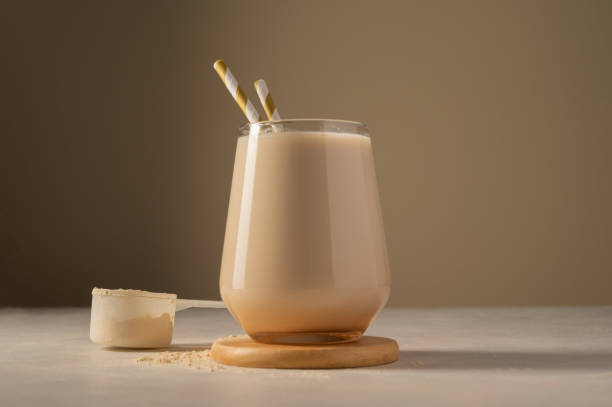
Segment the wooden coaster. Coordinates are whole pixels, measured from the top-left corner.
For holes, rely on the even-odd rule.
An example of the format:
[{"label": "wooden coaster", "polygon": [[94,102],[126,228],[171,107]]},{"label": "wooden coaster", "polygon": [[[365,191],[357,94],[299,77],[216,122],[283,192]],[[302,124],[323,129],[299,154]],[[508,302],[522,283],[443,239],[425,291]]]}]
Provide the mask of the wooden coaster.
[{"label": "wooden coaster", "polygon": [[399,349],[396,341],[388,338],[369,336],[363,336],[358,341],[341,344],[309,345],[291,345],[265,344],[256,342],[247,336],[221,338],[214,343],[211,350],[211,355],[214,360],[223,364],[245,367],[264,368],[301,369],[351,368],[377,365],[395,362],[398,358]]}]

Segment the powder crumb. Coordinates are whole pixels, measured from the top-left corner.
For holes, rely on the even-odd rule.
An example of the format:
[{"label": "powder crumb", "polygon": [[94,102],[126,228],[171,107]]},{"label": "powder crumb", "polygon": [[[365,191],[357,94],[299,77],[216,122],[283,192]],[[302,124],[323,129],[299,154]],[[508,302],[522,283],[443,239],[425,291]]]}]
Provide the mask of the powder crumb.
[{"label": "powder crumb", "polygon": [[149,357],[142,357],[137,360],[139,362],[152,362],[153,360],[153,358]]},{"label": "powder crumb", "polygon": [[221,341],[229,339],[236,338],[239,336],[235,335],[227,335],[229,336],[225,336],[218,339],[217,341]]},{"label": "powder crumb", "polygon": [[159,353],[153,357],[141,357],[136,360],[137,363],[145,363],[152,366],[169,365],[177,365],[199,370],[208,370],[209,372],[213,372],[224,369],[223,367],[213,360],[210,355],[210,349],[199,349],[197,350],[172,352],[168,351]]}]

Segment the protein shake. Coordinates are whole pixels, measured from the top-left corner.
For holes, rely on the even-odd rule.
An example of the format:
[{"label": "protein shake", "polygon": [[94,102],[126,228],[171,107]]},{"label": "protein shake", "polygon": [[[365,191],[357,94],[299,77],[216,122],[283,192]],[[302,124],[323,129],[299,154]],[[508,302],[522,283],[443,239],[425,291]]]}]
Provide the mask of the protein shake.
[{"label": "protein shake", "polygon": [[292,120],[247,125],[238,139],[222,260],[220,287],[223,300],[246,332],[254,339],[265,342],[294,343],[340,342],[358,339],[388,299],[390,282],[385,240],[370,138],[364,126],[354,122],[315,120]]}]

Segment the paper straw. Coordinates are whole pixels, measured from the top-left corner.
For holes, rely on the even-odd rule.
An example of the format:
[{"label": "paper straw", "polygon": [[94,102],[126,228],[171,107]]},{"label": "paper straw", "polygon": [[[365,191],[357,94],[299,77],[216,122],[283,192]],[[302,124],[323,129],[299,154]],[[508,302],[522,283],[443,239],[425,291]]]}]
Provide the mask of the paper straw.
[{"label": "paper straw", "polygon": [[257,94],[269,120],[280,120],[280,116],[278,111],[270,94],[266,82],[262,79],[260,79],[256,81],[255,80],[254,84]]},{"label": "paper straw", "polygon": [[262,119],[254,106],[247,97],[246,95],[239,85],[238,82],[227,66],[224,61],[220,59],[215,62],[213,66],[217,73],[247,118],[251,123],[263,120]]}]

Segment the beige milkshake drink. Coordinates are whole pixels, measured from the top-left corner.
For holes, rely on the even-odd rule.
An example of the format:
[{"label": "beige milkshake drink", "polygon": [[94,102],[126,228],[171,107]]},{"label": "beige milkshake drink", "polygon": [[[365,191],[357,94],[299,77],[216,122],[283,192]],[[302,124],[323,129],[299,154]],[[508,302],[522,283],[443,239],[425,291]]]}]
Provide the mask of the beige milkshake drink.
[{"label": "beige milkshake drink", "polygon": [[358,339],[389,298],[390,280],[383,226],[370,138],[365,127],[359,123],[328,120],[285,120],[274,122],[253,123],[243,127],[237,146],[221,268],[220,289],[224,301],[233,315],[252,338],[261,342],[294,343],[342,342]]}]

